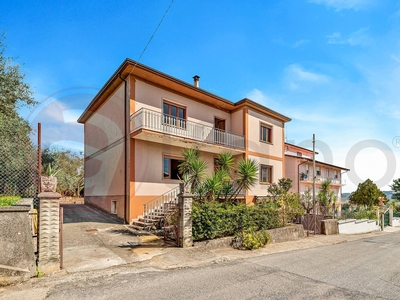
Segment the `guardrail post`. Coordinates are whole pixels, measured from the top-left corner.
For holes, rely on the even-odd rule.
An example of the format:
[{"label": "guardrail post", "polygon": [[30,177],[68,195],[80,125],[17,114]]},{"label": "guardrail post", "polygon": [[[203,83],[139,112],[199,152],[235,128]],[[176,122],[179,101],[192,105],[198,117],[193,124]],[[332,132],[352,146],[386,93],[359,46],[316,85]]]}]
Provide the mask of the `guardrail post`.
[{"label": "guardrail post", "polygon": [[389,226],[391,226],[392,228],[393,224],[393,206],[390,206],[389,211]]},{"label": "guardrail post", "polygon": [[179,247],[185,248],[193,246],[192,227],[192,220],[191,216],[192,212],[192,197],[193,197],[189,191],[185,189],[184,183],[180,183],[180,192],[178,196],[179,214],[179,238],[178,243]]}]

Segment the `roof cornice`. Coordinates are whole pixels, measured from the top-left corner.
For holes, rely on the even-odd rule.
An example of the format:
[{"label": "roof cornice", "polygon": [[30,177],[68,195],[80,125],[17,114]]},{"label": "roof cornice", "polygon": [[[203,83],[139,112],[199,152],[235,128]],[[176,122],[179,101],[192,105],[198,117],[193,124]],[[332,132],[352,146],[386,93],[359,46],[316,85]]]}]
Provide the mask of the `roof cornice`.
[{"label": "roof cornice", "polygon": [[85,123],[90,117],[125,79],[131,75],[139,80],[150,83],[152,82],[170,89],[183,90],[179,93],[190,94],[190,98],[195,98],[206,103],[211,104],[221,109],[231,112],[244,107],[249,107],[263,113],[271,116],[283,122],[289,122],[291,119],[252,100],[245,98],[235,103],[231,101],[211,93],[193,85],[154,69],[128,58],[124,60],[124,61],[107,81],[105,84],[95,96],[78,120],[79,123]]}]

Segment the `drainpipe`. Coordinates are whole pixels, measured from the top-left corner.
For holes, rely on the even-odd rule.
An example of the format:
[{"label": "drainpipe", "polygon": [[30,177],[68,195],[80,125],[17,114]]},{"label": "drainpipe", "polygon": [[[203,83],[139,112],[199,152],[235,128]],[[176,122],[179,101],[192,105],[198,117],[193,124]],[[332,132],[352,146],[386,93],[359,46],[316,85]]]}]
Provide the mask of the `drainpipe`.
[{"label": "drainpipe", "polygon": [[125,92],[124,95],[124,143],[125,147],[124,156],[124,224],[126,223],[127,217],[127,203],[129,199],[128,192],[127,193],[128,183],[127,185],[128,177],[128,153],[129,149],[128,140],[129,142],[128,135],[130,139],[130,136],[128,130],[129,120],[127,117],[127,101],[128,87],[127,80],[122,78],[120,73],[119,72],[118,76],[124,83]]}]

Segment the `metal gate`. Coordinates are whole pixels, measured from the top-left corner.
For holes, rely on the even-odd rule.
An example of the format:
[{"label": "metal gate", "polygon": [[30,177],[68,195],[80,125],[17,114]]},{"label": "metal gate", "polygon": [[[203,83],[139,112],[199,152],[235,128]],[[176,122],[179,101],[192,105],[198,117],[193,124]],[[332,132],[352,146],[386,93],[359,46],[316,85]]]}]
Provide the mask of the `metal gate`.
[{"label": "metal gate", "polygon": [[390,219],[389,217],[389,213],[388,211],[384,213],[384,227],[386,227],[390,225],[389,222],[390,224],[389,219]]},{"label": "metal gate", "polygon": [[322,230],[321,229],[322,221],[324,218],[324,216],[319,214],[316,215],[312,214],[305,214],[302,219],[302,223],[304,230],[306,230],[308,232],[312,232],[315,234],[321,234]]},{"label": "metal gate", "polygon": [[164,203],[164,211],[166,212],[163,219],[162,220],[162,227],[164,230],[164,240],[166,243],[170,243],[177,246],[179,245],[179,214],[178,205],[174,203]]}]

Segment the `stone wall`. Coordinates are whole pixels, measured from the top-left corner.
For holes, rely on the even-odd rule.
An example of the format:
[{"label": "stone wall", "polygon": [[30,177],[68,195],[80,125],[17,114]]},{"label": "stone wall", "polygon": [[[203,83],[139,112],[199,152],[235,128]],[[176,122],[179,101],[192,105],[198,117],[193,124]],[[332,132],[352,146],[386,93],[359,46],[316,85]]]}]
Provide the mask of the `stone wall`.
[{"label": "stone wall", "polygon": [[0,286],[20,282],[28,279],[36,274],[35,251],[32,239],[32,225],[29,211],[31,210],[32,200],[23,199],[14,206],[0,207]]}]

